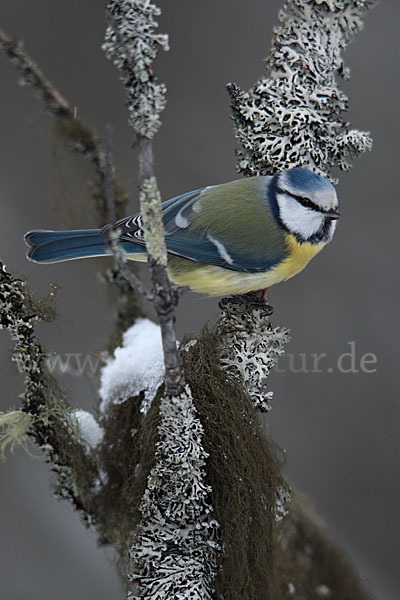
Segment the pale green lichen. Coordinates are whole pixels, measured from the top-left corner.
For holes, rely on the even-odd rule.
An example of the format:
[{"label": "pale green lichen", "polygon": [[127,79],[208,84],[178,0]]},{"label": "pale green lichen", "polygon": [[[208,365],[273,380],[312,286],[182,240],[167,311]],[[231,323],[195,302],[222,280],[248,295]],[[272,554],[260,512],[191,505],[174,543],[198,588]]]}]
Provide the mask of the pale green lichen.
[{"label": "pale green lichen", "polygon": [[33,420],[33,416],[20,410],[0,413],[0,460],[4,462],[7,449],[13,454],[16,448],[21,447],[30,454],[29,450],[27,446],[29,440],[28,436],[28,432]]},{"label": "pale green lichen", "polygon": [[157,182],[155,177],[151,177],[145,180],[141,188],[139,197],[143,223],[144,227],[144,237],[146,244],[146,250],[150,257],[159,265],[166,267],[167,263],[167,254],[165,242],[164,229],[162,218],[162,206],[160,193],[158,189]]}]

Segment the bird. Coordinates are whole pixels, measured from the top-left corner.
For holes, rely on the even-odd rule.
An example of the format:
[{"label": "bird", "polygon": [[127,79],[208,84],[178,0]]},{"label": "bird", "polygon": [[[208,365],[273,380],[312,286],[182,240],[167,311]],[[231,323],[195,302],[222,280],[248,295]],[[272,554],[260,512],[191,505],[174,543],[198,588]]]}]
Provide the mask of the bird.
[{"label": "bird", "polygon": [[[185,286],[196,292],[217,296],[252,294],[266,299],[269,287],[292,277],[304,269],[307,264],[332,239],[339,215],[337,194],[333,185],[323,176],[306,168],[296,167],[268,176],[255,176],[195,190],[162,202],[162,215],[168,259],[167,269],[170,280],[178,286]],[[102,256],[112,254],[109,242],[110,230],[119,230],[119,241],[130,261],[147,262],[142,215],[139,213],[98,229],[72,230],[65,231],[33,230],[24,235],[29,248],[26,258],[37,263],[52,263],[81,258]]]}]

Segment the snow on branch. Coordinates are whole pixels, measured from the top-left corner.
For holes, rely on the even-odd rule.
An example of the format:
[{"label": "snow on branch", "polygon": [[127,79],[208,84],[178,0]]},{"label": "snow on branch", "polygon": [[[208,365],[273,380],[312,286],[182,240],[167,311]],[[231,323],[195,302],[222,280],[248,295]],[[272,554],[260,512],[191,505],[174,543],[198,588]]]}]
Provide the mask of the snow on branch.
[{"label": "snow on branch", "polygon": [[104,431],[91,413],[82,409],[75,409],[70,416],[76,421],[76,426],[80,440],[84,443],[86,452],[88,453],[100,445],[104,437]]},{"label": "snow on branch", "polygon": [[250,92],[243,92],[235,83],[228,86],[232,101],[233,115],[236,125],[236,136],[243,148],[238,152],[237,170],[247,176],[271,174],[289,168],[300,166],[309,168],[330,177],[332,168],[337,167],[345,171],[351,167],[351,160],[372,147],[372,141],[368,133],[350,128],[342,116],[348,106],[348,98],[339,88],[336,80],[337,76],[349,79],[349,69],[343,65],[342,52],[353,36],[361,30],[366,12],[375,5],[376,0],[288,0],[279,14],[280,25],[275,27],[271,50],[266,60],[268,75],[258,81]]},{"label": "snow on branch", "polygon": [[102,401],[99,408],[104,415],[110,403],[121,403],[134,396],[138,396],[144,391],[144,396],[140,409],[142,413],[146,414],[155,395],[164,378],[164,368],[162,344],[160,327],[148,319],[137,319],[134,325],[129,328],[123,335],[122,346],[115,349],[114,355],[101,370],[101,384],[99,392]]}]

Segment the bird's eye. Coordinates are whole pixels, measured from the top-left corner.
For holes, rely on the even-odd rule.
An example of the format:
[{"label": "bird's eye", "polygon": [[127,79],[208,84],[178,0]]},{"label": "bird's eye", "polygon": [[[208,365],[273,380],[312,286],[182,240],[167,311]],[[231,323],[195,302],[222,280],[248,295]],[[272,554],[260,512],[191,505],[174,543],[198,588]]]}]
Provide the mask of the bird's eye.
[{"label": "bird's eye", "polygon": [[302,197],[301,200],[301,204],[302,202],[303,206],[312,208],[313,206],[313,205],[312,201],[305,197]]}]

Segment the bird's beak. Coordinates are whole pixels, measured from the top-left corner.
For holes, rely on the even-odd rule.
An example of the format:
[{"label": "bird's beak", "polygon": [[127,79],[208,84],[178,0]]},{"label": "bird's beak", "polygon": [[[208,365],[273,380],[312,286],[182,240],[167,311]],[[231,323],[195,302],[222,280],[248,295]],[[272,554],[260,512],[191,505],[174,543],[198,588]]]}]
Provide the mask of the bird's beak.
[{"label": "bird's beak", "polygon": [[331,209],[333,210],[325,211],[323,212],[324,216],[332,220],[337,220],[340,216],[340,214],[337,209]]}]

